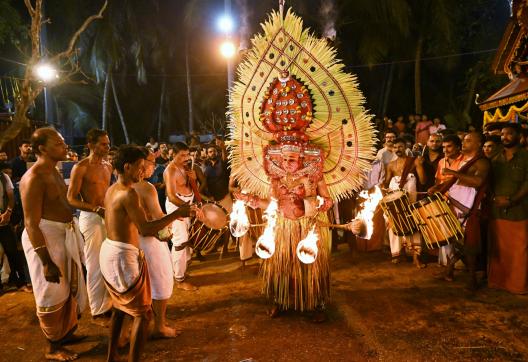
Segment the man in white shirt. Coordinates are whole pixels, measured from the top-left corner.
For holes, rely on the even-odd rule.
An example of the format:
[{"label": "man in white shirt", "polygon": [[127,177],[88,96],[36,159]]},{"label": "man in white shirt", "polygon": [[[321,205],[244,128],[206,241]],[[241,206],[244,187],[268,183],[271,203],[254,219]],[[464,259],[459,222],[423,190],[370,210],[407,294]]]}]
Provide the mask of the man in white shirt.
[{"label": "man in white shirt", "polygon": [[384,136],[385,143],[383,148],[379,150],[375,158],[381,160],[386,169],[388,163],[398,158],[394,152],[393,153],[393,148],[394,144],[393,143],[396,138],[396,134],[392,131],[387,131]]}]

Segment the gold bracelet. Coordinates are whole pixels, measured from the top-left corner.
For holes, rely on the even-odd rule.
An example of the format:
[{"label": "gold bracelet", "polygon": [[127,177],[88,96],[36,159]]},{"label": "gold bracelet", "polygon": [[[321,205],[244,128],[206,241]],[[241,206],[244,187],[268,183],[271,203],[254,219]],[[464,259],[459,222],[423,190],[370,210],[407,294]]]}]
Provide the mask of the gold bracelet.
[{"label": "gold bracelet", "polygon": [[41,245],[32,249],[36,252],[41,249],[47,248],[47,246],[45,245]]}]

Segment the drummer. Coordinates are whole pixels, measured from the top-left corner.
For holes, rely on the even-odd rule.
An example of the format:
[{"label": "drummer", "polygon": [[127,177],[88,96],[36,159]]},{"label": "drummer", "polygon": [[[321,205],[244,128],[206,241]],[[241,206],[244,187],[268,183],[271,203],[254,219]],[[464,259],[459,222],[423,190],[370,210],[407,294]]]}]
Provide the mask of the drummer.
[{"label": "drummer", "polygon": [[[442,190],[442,184],[452,178],[453,176],[446,171],[448,170],[457,171],[464,165],[466,161],[463,154],[461,152],[462,142],[458,136],[454,134],[448,134],[442,138],[442,145],[444,156],[439,162],[435,176],[435,185],[428,189],[429,194]],[[440,248],[438,263],[441,265],[447,266],[454,256],[453,245],[445,245]]]},{"label": "drummer", "polygon": [[[470,280],[467,287],[471,290],[477,289],[476,270],[476,259],[477,255],[481,250],[481,244],[480,225],[480,206],[481,202],[485,196],[490,166],[489,162],[483,155],[481,151],[483,140],[483,135],[474,131],[465,135],[462,145],[463,165],[456,171],[449,168],[443,169],[442,173],[455,179],[449,184],[453,184],[448,188],[448,197],[452,206],[464,228],[464,249],[463,249],[470,274]],[[448,265],[446,272],[441,276],[448,281],[452,281],[454,274],[454,266],[460,255],[455,252]]]},{"label": "drummer", "polygon": [[[167,195],[166,204],[166,209],[168,213],[172,212],[182,206],[194,202],[195,196],[190,182],[196,182],[197,177],[195,170],[187,170],[187,164],[191,159],[188,146],[181,142],[174,143],[174,157],[165,170],[163,176]],[[176,219],[172,225],[172,232],[173,236],[171,240],[173,244],[171,254],[174,277],[176,281],[175,287],[188,291],[199,289],[185,280],[186,276],[187,267],[192,255],[192,250],[189,244],[189,238],[190,218]]]},{"label": "drummer", "polygon": [[[423,166],[423,157],[419,156],[417,158],[406,156],[406,143],[404,139],[397,137],[394,141],[394,151],[397,158],[388,164],[385,177],[385,187],[391,190],[403,189],[407,192],[411,203],[416,202],[417,194],[417,179],[423,185],[426,181],[426,177]],[[389,237],[392,259],[393,264],[399,263],[399,256],[402,248],[406,248],[407,252],[412,252],[413,258],[413,262],[417,268],[424,268],[425,264],[421,263],[419,259],[422,250],[421,243],[421,235],[417,232],[409,236],[396,236],[391,228],[389,228]]]}]

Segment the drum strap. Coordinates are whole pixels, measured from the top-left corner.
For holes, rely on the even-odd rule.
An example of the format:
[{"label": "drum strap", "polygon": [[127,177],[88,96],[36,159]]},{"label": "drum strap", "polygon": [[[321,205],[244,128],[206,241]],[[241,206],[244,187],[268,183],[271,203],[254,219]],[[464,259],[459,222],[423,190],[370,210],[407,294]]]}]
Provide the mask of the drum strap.
[{"label": "drum strap", "polygon": [[174,250],[176,251],[180,251],[184,249],[189,246],[189,247],[193,247],[193,242],[191,241],[187,241],[178,246],[175,246],[173,245]]},{"label": "drum strap", "polygon": [[413,157],[407,157],[404,166],[400,180],[399,187],[402,190],[404,186],[407,181],[407,178],[412,169],[412,167],[414,164],[415,158]]},{"label": "drum strap", "polygon": [[449,201],[457,208],[463,213],[463,217],[466,218],[471,210],[471,209],[467,207],[457,200],[450,196],[448,196]]}]

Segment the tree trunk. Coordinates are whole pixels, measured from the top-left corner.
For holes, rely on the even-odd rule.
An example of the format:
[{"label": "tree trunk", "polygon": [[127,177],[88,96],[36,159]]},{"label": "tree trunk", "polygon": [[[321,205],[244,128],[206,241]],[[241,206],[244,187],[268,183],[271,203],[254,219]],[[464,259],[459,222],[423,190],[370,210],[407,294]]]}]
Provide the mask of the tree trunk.
[{"label": "tree trunk", "polygon": [[189,57],[189,42],[187,37],[185,45],[185,56],[186,78],[187,91],[188,105],[188,118],[189,132],[192,132],[194,130],[193,117],[192,93],[191,82],[190,70]]},{"label": "tree trunk", "polygon": [[108,67],[105,80],[103,97],[102,110],[102,126],[101,126],[103,130],[107,131],[108,125],[108,120],[107,116],[108,112],[108,99],[110,88],[110,84],[109,86],[112,69],[112,64],[109,64]]},{"label": "tree trunk", "polygon": [[125,139],[125,143],[128,144],[130,143],[128,134],[125,122],[121,108],[118,99],[112,75],[110,73],[110,82],[112,89],[115,103],[116,107],[118,113]]},{"label": "tree trunk", "polygon": [[418,40],[416,49],[415,58],[415,73],[414,77],[415,85],[414,83],[415,89],[415,112],[418,114],[422,114],[421,81],[421,62],[423,43],[423,39],[421,35]]},{"label": "tree trunk", "polygon": [[161,87],[161,91],[159,108],[158,119],[157,136],[157,140],[159,141],[161,140],[162,126],[164,115],[164,109],[166,93],[166,79],[164,71],[163,73],[163,77]]},{"label": "tree trunk", "polygon": [[390,65],[388,78],[386,84],[384,98],[382,108],[382,113],[380,113],[384,116],[386,115],[388,103],[390,95],[393,80],[394,74],[394,67],[395,67],[394,63],[391,63]]}]

